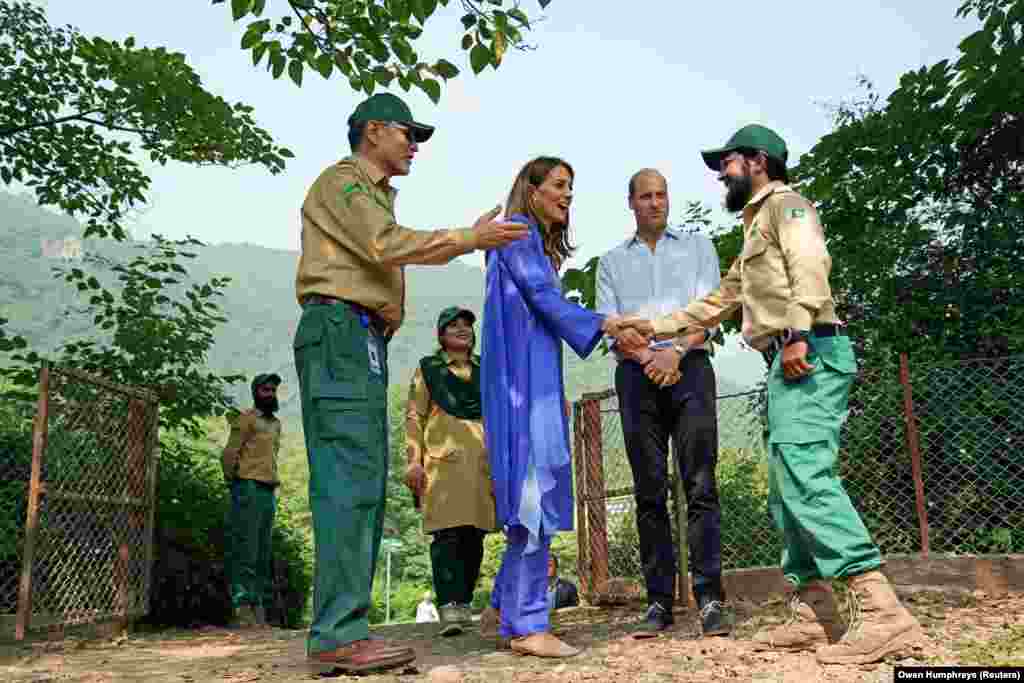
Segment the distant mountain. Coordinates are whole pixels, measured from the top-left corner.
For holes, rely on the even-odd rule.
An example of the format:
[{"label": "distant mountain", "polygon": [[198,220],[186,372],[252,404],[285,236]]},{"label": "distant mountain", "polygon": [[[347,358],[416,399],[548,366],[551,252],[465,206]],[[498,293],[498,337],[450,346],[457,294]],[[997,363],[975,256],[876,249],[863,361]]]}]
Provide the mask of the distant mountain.
[{"label": "distant mountain", "polygon": [[[215,372],[243,374],[250,377],[259,372],[278,372],[285,380],[281,392],[282,414],[298,415],[297,382],[293,363],[292,340],[300,312],[293,290],[298,253],[246,244],[220,244],[197,249],[198,257],[185,263],[194,279],[204,281],[219,275],[233,278],[220,305],[229,321],[218,331],[216,344],[209,357],[209,365]],[[75,291],[53,278],[52,267],[76,257],[77,249],[126,259],[136,251],[131,243],[115,243],[109,240],[81,240],[82,229],[73,219],[39,208],[31,198],[0,193],[0,315],[9,319],[12,330],[26,336],[35,348],[50,352],[69,338],[94,334],[87,320],[64,315],[69,306],[80,303]],[[407,320],[389,346],[391,384],[405,385],[419,358],[436,348],[436,314],[446,306],[459,305],[482,312],[484,277],[482,269],[456,261],[444,267],[407,267]],[[589,361],[582,361],[566,350],[566,380],[568,397],[575,400],[582,392],[603,390],[613,384],[613,363],[598,350]],[[722,377],[720,368],[719,394],[733,393],[750,382]],[[249,404],[248,387],[238,386],[235,393],[241,405]]]}]

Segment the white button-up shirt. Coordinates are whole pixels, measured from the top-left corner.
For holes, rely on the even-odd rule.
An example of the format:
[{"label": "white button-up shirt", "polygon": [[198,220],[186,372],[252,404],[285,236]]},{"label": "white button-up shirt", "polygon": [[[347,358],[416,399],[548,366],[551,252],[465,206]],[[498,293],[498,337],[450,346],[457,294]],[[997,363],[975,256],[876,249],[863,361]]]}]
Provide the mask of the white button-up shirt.
[{"label": "white button-up shirt", "polygon": [[704,296],[719,286],[721,276],[717,252],[711,240],[702,234],[681,232],[667,227],[652,253],[647,243],[635,236],[602,256],[599,261],[596,286],[597,312],[602,314],[637,315],[652,320],[669,314],[685,307],[690,301]]}]

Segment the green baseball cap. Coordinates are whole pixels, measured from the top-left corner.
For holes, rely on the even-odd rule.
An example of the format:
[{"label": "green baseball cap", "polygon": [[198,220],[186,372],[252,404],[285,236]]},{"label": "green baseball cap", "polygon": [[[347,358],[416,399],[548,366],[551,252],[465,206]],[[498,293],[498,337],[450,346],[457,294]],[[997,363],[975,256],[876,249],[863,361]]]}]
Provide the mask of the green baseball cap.
[{"label": "green baseball cap", "polygon": [[788,154],[785,142],[777,133],[766,127],[756,124],[752,124],[742,128],[733,135],[723,147],[716,149],[702,151],[701,154],[707,166],[714,171],[719,172],[721,160],[730,153],[742,149],[752,149],[761,151],[785,165],[787,160]]},{"label": "green baseball cap", "polygon": [[254,394],[257,388],[258,387],[267,384],[273,384],[278,387],[282,382],[281,377],[275,373],[263,373],[255,376],[251,384],[251,389]]},{"label": "green baseball cap", "polygon": [[433,135],[434,127],[414,121],[410,109],[403,100],[391,93],[378,93],[359,104],[348,119],[349,126],[358,123],[364,123],[371,121],[391,122],[403,124],[411,130],[417,143],[425,142]]},{"label": "green baseball cap", "polygon": [[474,313],[467,309],[453,306],[444,309],[439,315],[437,323],[437,329],[439,333],[449,324],[460,317],[467,317],[471,325],[475,323],[476,317]]}]

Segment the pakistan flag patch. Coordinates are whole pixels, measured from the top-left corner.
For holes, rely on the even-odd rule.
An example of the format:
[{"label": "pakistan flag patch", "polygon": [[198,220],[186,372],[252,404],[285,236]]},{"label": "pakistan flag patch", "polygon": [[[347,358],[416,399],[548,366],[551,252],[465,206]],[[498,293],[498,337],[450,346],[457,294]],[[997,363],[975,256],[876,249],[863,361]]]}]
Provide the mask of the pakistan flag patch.
[{"label": "pakistan flag patch", "polygon": [[805,208],[791,208],[786,210],[786,218],[791,219],[801,219],[805,217],[806,213]]},{"label": "pakistan flag patch", "polygon": [[346,197],[353,193],[366,193],[366,190],[361,183],[356,182],[350,183],[345,186],[342,191],[342,195]]}]

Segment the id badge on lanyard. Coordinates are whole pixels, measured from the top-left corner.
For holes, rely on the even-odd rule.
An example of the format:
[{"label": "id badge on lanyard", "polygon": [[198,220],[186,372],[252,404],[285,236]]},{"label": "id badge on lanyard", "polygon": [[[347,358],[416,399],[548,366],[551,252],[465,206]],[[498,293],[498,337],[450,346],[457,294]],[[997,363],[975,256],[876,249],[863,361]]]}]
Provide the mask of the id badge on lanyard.
[{"label": "id badge on lanyard", "polygon": [[370,373],[378,376],[382,376],[382,355],[381,340],[371,330],[367,337],[367,348]]}]

